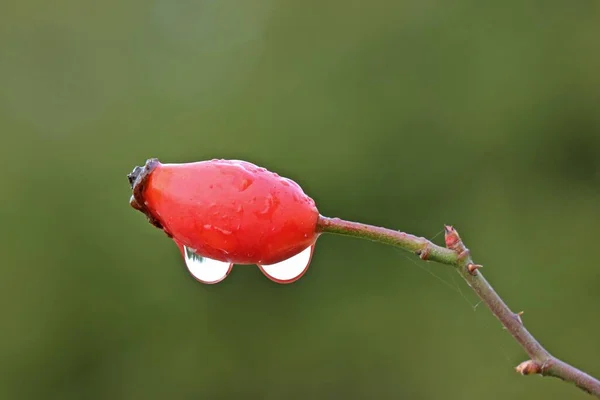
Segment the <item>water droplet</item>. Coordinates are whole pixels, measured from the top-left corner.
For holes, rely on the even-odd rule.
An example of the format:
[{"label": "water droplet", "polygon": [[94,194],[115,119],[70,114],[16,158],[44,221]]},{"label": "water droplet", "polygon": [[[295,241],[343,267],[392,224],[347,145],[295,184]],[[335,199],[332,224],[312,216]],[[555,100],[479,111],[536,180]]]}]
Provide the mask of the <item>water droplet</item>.
[{"label": "water droplet", "polygon": [[214,203],[209,205],[208,209],[210,213],[210,214],[214,215],[218,215],[220,211],[220,208],[218,204]]},{"label": "water droplet", "polygon": [[218,231],[225,235],[231,235],[232,233],[231,231],[216,225],[213,228]]},{"label": "water droplet", "polygon": [[232,269],[233,264],[228,262],[224,262],[200,256],[191,249],[183,245],[184,260],[189,271],[194,278],[199,281],[206,284],[214,284],[219,282],[226,278]]},{"label": "water droplet", "polygon": [[273,197],[270,193],[265,199],[265,203],[262,208],[258,211],[258,214],[264,215],[268,213],[271,209],[273,205]]},{"label": "water droplet", "polygon": [[277,283],[285,284],[292,283],[299,279],[308,270],[315,245],[313,244],[301,252],[281,262],[269,265],[258,265],[259,268],[267,278]]},{"label": "water droplet", "polygon": [[206,225],[203,225],[203,228],[207,230],[208,230],[212,229],[212,225],[208,224],[204,224]]},{"label": "water droplet", "polygon": [[244,191],[254,182],[250,179],[246,178],[244,178],[241,183],[239,187],[239,191]]}]

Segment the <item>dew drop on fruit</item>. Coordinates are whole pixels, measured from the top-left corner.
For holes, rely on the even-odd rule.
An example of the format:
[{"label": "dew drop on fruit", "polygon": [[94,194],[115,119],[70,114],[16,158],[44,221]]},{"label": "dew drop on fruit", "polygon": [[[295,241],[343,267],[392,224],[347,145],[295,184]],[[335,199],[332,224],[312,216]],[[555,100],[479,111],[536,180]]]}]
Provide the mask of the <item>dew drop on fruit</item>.
[{"label": "dew drop on fruit", "polygon": [[315,245],[313,244],[301,252],[290,258],[275,264],[267,265],[258,265],[263,274],[273,281],[279,283],[285,284],[294,282],[300,278],[305,273],[309,266],[314,248]]},{"label": "dew drop on fruit", "polygon": [[272,209],[274,202],[272,194],[268,194],[262,207],[258,210],[257,214],[261,216],[264,216],[270,213]]},{"label": "dew drop on fruit", "polygon": [[233,264],[228,262],[224,262],[200,256],[191,249],[183,245],[183,250],[185,263],[189,271],[196,280],[206,284],[215,284],[225,279],[232,269]]},{"label": "dew drop on fruit", "polygon": [[251,179],[245,178],[241,181],[239,188],[238,187],[239,191],[245,191],[253,182]]},{"label": "dew drop on fruit", "polygon": [[227,236],[232,234],[232,231],[227,229],[220,226],[215,226],[217,225],[213,226],[214,230],[215,230]]}]

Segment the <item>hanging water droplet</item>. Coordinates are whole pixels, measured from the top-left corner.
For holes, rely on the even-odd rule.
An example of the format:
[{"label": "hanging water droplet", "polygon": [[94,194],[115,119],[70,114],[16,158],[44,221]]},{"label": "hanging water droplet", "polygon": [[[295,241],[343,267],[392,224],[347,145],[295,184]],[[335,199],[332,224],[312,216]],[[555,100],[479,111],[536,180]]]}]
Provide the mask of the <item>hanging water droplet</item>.
[{"label": "hanging water droplet", "polygon": [[225,279],[232,269],[233,264],[228,262],[224,262],[200,256],[191,249],[183,245],[183,250],[185,263],[189,271],[196,280],[206,284],[215,284]]},{"label": "hanging water droplet", "polygon": [[263,274],[273,281],[282,284],[292,283],[299,279],[305,273],[309,266],[315,245],[314,244],[292,257],[278,263],[267,265],[258,265]]}]

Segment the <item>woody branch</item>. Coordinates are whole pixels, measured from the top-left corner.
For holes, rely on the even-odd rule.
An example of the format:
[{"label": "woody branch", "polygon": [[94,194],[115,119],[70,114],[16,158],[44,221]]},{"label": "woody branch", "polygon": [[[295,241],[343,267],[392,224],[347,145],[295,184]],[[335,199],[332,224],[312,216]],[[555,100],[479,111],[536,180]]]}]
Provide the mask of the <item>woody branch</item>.
[{"label": "woody branch", "polygon": [[462,241],[457,231],[451,226],[445,226],[445,248],[437,245],[424,238],[393,230],[339,219],[319,216],[318,229],[322,232],[356,237],[395,246],[416,253],[423,260],[433,261],[454,266],[457,271],[524,350],[530,358],[516,367],[516,371],[523,375],[539,374],[545,376],[553,376],[574,384],[581,389],[600,399],[600,384],[599,380],[553,356],[545,349],[525,327],[521,318],[521,313],[515,313],[510,309],[487,281],[479,270],[481,265],[473,263],[469,251]]}]

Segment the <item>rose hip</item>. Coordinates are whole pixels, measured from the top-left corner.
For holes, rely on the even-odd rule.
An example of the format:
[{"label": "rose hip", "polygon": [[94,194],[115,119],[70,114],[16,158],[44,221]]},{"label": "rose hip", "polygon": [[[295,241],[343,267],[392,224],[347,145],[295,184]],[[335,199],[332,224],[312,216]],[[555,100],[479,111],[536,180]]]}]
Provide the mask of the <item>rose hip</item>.
[{"label": "rose hip", "polygon": [[[318,236],[316,225],[319,214],[314,202],[295,182],[248,162],[233,160],[216,160],[179,164],[161,164],[157,159],[149,159],[144,167],[136,167],[128,177],[134,193],[129,204],[144,213],[152,224],[164,230],[177,244],[190,268],[188,253],[196,256],[194,261],[202,263],[204,259],[234,264],[257,264],[268,277],[280,283],[292,282],[300,277],[309,265],[313,246]],[[278,264],[288,267],[292,258],[302,252],[301,262],[306,264],[290,277],[284,273],[278,278]],[[197,278],[208,283],[215,283],[212,278],[207,281]]]}]

